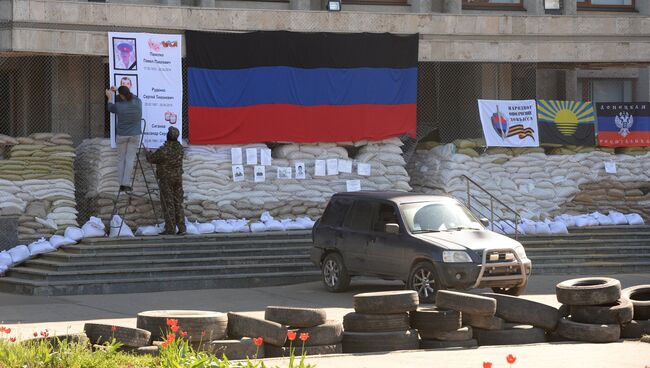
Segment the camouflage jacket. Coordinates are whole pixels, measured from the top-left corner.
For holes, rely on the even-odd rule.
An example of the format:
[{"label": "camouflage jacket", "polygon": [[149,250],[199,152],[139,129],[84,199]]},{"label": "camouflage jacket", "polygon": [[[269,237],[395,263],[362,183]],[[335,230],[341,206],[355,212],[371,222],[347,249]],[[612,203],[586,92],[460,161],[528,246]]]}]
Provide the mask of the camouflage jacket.
[{"label": "camouflage jacket", "polygon": [[147,154],[147,159],[149,162],[157,165],[157,175],[159,180],[172,179],[179,179],[182,177],[183,169],[182,170],[183,162],[183,146],[177,141],[166,141],[160,148],[153,153]]}]

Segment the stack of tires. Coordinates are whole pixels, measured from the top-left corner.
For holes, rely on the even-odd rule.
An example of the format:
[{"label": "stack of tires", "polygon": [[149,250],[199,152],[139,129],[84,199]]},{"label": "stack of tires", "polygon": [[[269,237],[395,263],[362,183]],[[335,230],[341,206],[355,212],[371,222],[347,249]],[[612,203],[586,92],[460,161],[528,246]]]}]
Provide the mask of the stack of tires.
[{"label": "stack of tires", "polygon": [[417,291],[401,291],[379,292],[358,294],[353,297],[353,303],[355,311],[344,316],[343,350],[344,353],[360,353],[418,349],[418,334],[416,330],[411,328],[410,323],[409,313],[417,310],[419,302]]},{"label": "stack of tires", "polygon": [[107,342],[115,341],[121,344],[120,350],[132,352],[136,354],[142,353],[152,349],[156,351],[149,354],[157,354],[157,348],[150,347],[151,336],[151,332],[137,328],[130,328],[119,326],[115,326],[104,324],[86,323],[84,326],[84,331],[89,341],[93,345],[93,349],[97,350],[104,349]]},{"label": "stack of tires", "polygon": [[[288,331],[294,331],[297,337],[293,342],[285,341],[284,346],[279,346],[271,344],[265,344],[265,357],[280,357],[289,356],[291,347],[295,348],[294,355],[300,355],[304,353],[311,356],[329,354],[342,353],[343,326],[340,321],[328,321],[326,318],[326,312],[324,309],[302,308],[275,306],[267,306],[265,313],[265,319],[281,325],[288,326]],[[303,346],[303,341],[299,338],[303,334],[308,337],[304,342],[304,349]]]},{"label": "stack of tires", "polygon": [[556,331],[559,336],[568,340],[599,343],[617,341],[621,336],[621,325],[629,324],[633,318],[633,306],[630,300],[621,294],[621,282],[615,279],[603,277],[592,277],[567,280],[556,284],[556,296],[558,301],[563,304],[560,310],[561,317]]},{"label": "stack of tires", "polygon": [[650,335],[650,285],[646,284],[627,288],[622,291],[622,298],[626,298],[631,301],[633,308],[633,319],[628,323],[622,325],[621,332],[621,338],[640,338],[644,335]]}]

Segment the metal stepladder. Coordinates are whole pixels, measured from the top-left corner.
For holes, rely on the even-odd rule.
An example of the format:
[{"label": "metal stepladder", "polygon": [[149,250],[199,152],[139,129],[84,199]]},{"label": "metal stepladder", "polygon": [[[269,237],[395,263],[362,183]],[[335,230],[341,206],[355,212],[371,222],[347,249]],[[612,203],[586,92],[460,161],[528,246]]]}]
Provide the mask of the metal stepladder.
[{"label": "metal stepladder", "polygon": [[[117,236],[119,238],[125,219],[126,212],[131,203],[131,198],[136,197],[142,198],[143,197],[148,196],[150,204],[156,220],[159,220],[152,195],[152,190],[156,189],[151,188],[148,181],[142,164],[140,160],[141,151],[144,147],[143,142],[146,130],[146,119],[141,119],[144,123],[136,156],[135,166],[131,182],[131,188],[133,188],[138,171],[141,173],[144,181],[147,193],[144,195],[138,195],[133,193],[133,191],[127,192],[118,191],[114,201],[114,207],[111,216],[111,222],[115,214],[120,215],[121,221]],[[119,201],[122,193],[124,193],[127,197],[127,203],[122,214],[119,213]],[[149,163],[159,188],[158,178],[154,169],[153,164]],[[158,188],[159,196],[160,198],[160,192]]]}]

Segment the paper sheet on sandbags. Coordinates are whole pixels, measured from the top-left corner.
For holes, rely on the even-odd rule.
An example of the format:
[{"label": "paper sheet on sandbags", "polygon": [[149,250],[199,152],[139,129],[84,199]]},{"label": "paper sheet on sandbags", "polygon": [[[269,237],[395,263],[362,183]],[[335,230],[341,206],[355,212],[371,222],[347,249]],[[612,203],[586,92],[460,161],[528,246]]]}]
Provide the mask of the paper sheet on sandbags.
[{"label": "paper sheet on sandbags", "polygon": [[536,104],[536,100],[483,100],[479,99],[478,102],[480,117],[487,146],[516,147],[538,147],[539,143]]}]

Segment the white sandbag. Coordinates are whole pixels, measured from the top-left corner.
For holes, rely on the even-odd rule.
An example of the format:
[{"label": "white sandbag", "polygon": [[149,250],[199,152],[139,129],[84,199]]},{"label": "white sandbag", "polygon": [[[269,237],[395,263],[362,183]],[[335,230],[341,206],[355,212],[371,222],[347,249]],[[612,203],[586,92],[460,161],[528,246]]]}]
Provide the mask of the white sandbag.
[{"label": "white sandbag", "polygon": [[48,241],[44,238],[42,238],[28,245],[28,247],[31,256],[34,256],[40,254],[51,252],[56,250],[49,241]]},{"label": "white sandbag", "polygon": [[591,214],[591,218],[592,217],[598,221],[598,225],[605,226],[609,225],[613,225],[613,222],[611,218],[602,214],[598,212],[595,212]]},{"label": "white sandbag", "polygon": [[97,217],[91,216],[88,222],[87,222],[82,226],[82,230],[84,234],[84,238],[101,237],[105,236],[105,226],[101,220]]},{"label": "white sandbag", "polygon": [[575,221],[575,225],[578,227],[584,227],[591,226],[590,224],[592,219],[591,218],[590,216],[586,215],[580,215],[574,217]]},{"label": "white sandbag", "polygon": [[300,217],[296,218],[296,222],[297,222],[303,225],[303,229],[310,230],[308,229],[312,229],[315,223],[316,222],[307,216],[302,216],[304,217]]},{"label": "white sandbag", "polygon": [[272,231],[284,231],[285,229],[284,224],[283,226],[282,222],[275,220],[271,220],[264,223],[266,224],[267,230]]},{"label": "white sandbag", "polygon": [[57,249],[62,246],[64,245],[68,245],[75,244],[78,242],[72,239],[64,237],[66,236],[57,235],[53,235],[49,240],[49,241],[54,248]]},{"label": "white sandbag", "polygon": [[15,265],[24,261],[30,257],[30,252],[27,246],[25,245],[18,245],[6,251],[8,252],[12,259],[13,265]]},{"label": "white sandbag", "polygon": [[70,239],[76,242],[77,242],[83,239],[84,235],[84,233],[82,229],[77,227],[74,227],[70,226],[72,227],[67,227],[64,233],[64,237],[68,239]]},{"label": "white sandbag", "polygon": [[158,226],[140,226],[142,227],[138,227],[135,233],[136,236],[152,236],[159,235],[164,230]]},{"label": "white sandbag", "polygon": [[263,232],[268,230],[266,225],[263,223],[260,222],[250,223],[250,230],[253,232]]},{"label": "white sandbag", "polygon": [[251,229],[249,225],[249,221],[246,219],[240,219],[236,220],[228,220],[227,223],[233,226],[233,232],[251,232]]},{"label": "white sandbag", "polygon": [[[39,218],[40,217],[35,217],[35,221],[42,225],[43,225],[54,230],[57,230],[58,228],[57,224],[54,219],[48,218],[47,220]],[[76,215],[75,214],[74,219],[76,219]]]},{"label": "white sandbag", "polygon": [[2,251],[1,253],[0,251],[0,267],[4,266],[8,267],[12,265],[13,263],[11,255],[6,251]]},{"label": "white sandbag", "polygon": [[274,220],[273,215],[272,217],[268,211],[265,211],[265,213],[264,211],[260,217],[260,220],[265,223],[269,222],[270,221]]},{"label": "white sandbag", "polygon": [[195,235],[199,234],[198,227],[197,229],[198,222],[192,223],[186,220],[186,233],[189,234]]},{"label": "white sandbag", "polygon": [[214,233],[215,231],[215,226],[211,223],[200,223],[197,225],[197,229],[200,234],[205,234]]},{"label": "white sandbag", "polygon": [[520,235],[522,232],[521,224],[515,228],[515,223],[510,220],[503,220],[505,221],[500,221],[500,226],[503,231],[506,235],[514,235],[517,231]]},{"label": "white sandbag", "polygon": [[567,234],[569,233],[567,227],[565,223],[561,221],[552,221],[554,222],[550,222],[549,226],[551,234]]},{"label": "white sandbag", "polygon": [[0,265],[0,275],[4,275],[8,269],[9,267],[10,266]]},{"label": "white sandbag", "polygon": [[290,221],[292,220],[285,222],[283,220],[283,223],[285,230],[300,230],[304,229],[304,225],[302,223],[295,221]]},{"label": "white sandbag", "polygon": [[226,221],[224,220],[215,220],[211,222],[214,227],[214,232],[219,233],[230,233],[234,232],[234,226]]},{"label": "white sandbag", "polygon": [[523,232],[528,235],[532,235],[536,234],[536,226],[535,222],[524,218],[522,221],[521,227]]},{"label": "white sandbag", "polygon": [[501,234],[505,234],[505,232],[501,226],[501,224],[498,220],[497,222],[490,223],[486,228],[488,230]]},{"label": "white sandbag", "polygon": [[630,214],[625,215],[625,216],[627,219],[629,225],[644,225],[644,221],[642,217],[638,214],[634,213]]},{"label": "white sandbag", "polygon": [[567,228],[570,227],[574,227],[576,226],[576,222],[575,217],[567,214],[563,214],[555,217],[555,222],[560,222],[564,223]]},{"label": "white sandbag", "polygon": [[535,225],[535,234],[540,235],[549,235],[551,234],[551,230],[550,229],[549,224],[548,224],[544,222],[536,222]]},{"label": "white sandbag", "polygon": [[109,237],[135,237],[132,231],[126,223],[119,215],[114,215],[111,220],[110,224],[110,228]]},{"label": "white sandbag", "polygon": [[611,219],[614,225],[627,225],[628,221],[625,215],[619,212],[615,211],[609,211],[608,217]]}]

